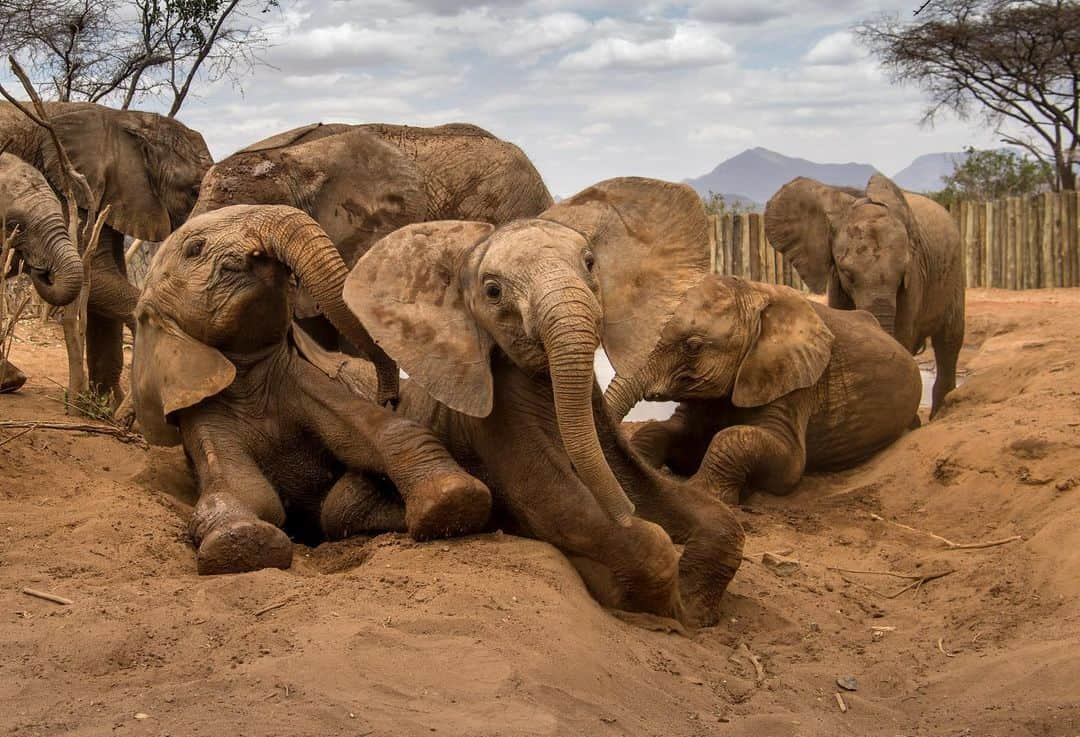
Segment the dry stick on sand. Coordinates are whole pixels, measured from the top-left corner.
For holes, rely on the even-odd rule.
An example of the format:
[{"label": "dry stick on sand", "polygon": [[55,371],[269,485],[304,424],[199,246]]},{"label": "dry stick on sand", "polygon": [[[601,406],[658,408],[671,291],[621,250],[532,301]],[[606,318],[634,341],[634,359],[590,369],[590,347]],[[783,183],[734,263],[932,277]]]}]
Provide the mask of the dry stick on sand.
[{"label": "dry stick on sand", "polygon": [[265,606],[254,612],[253,616],[258,617],[275,610],[283,607],[290,603],[289,601],[282,601]]},{"label": "dry stick on sand", "polygon": [[834,695],[838,706],[841,713],[847,713],[848,708],[842,696],[838,691]]},{"label": "dry stick on sand", "polygon": [[871,513],[871,518],[877,521],[882,521],[902,529],[912,532],[928,536],[942,543],[949,550],[961,550],[980,549],[998,546],[1022,540],[1022,536],[1016,535],[1006,538],[984,542],[964,543],[957,543],[934,533],[919,529],[894,521],[886,519],[875,513]]},{"label": "dry stick on sand", "polygon": [[26,595],[61,605],[72,605],[74,601],[64,597],[49,593],[40,591],[30,588],[23,588],[22,593]]},{"label": "dry stick on sand", "polygon": [[[29,431],[38,429],[88,433],[112,436],[124,442],[135,444],[146,448],[146,441],[142,436],[113,426],[84,423],[74,423],[43,421],[0,421],[0,429],[25,429]],[[3,441],[5,443],[14,440],[16,436]]]},{"label": "dry stick on sand", "polygon": [[910,580],[908,584],[891,594],[884,594],[870,587],[841,575],[841,579],[846,582],[858,586],[886,599],[895,599],[907,591],[914,588],[917,594],[923,584],[946,576],[956,572],[956,569],[950,569],[934,573],[924,574],[903,574],[884,571],[848,569],[830,567],[827,569],[842,572],[873,575],[885,575]]},{"label": "dry stick on sand", "polygon": [[765,680],[765,671],[763,665],[758,657],[754,655],[745,642],[741,642],[737,649],[737,653],[741,655],[748,660],[753,667],[755,672],[755,682],[759,685]]}]

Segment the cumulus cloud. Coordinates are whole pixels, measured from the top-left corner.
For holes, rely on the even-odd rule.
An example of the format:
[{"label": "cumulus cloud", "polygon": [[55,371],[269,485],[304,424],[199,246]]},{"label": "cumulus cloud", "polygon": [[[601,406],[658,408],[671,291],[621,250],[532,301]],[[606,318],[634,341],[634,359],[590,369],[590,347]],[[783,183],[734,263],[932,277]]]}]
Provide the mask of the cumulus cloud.
[{"label": "cumulus cloud", "polygon": [[866,58],[867,54],[866,50],[860,46],[852,34],[847,31],[841,31],[828,34],[817,42],[803,57],[804,62],[814,65],[829,66],[846,65],[854,63]]},{"label": "cumulus cloud", "polygon": [[721,38],[716,28],[697,23],[677,24],[669,37],[642,41],[635,41],[618,37],[604,38],[594,42],[584,49],[567,55],[559,64],[559,68],[570,71],[600,71],[610,69],[642,70],[651,71],[713,66],[732,62],[735,57],[735,48]]},{"label": "cumulus cloud", "polygon": [[546,15],[539,18],[515,22],[505,29],[492,50],[497,56],[529,56],[558,49],[582,37],[590,28],[590,22],[578,14],[562,12]]}]

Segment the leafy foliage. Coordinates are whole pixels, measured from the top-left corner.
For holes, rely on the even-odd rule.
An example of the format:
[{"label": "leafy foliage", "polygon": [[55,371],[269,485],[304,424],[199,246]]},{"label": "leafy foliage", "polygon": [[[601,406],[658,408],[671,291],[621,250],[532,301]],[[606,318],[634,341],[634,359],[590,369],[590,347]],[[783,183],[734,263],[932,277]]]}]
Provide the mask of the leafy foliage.
[{"label": "leafy foliage", "polygon": [[931,196],[946,207],[963,200],[982,201],[991,201],[1011,196],[1024,196],[1049,188],[1055,179],[1053,169],[1049,164],[1006,150],[976,150],[972,147],[966,147],[966,159],[956,164],[952,173],[943,179],[943,190]]},{"label": "leafy foliage", "polygon": [[733,200],[729,201],[723,195],[710,190],[708,196],[703,198],[703,202],[706,212],[711,215],[718,216],[722,216],[756,212],[758,209],[754,204],[743,201]]}]

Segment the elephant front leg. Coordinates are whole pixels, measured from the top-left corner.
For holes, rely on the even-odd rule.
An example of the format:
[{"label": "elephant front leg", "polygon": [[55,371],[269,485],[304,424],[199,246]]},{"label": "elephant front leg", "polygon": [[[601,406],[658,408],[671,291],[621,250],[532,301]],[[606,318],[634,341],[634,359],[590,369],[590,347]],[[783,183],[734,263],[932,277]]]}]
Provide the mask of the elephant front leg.
[{"label": "elephant front leg", "polygon": [[407,530],[405,506],[400,498],[386,493],[361,474],[350,471],[337,481],[322,504],[320,516],[322,530],[328,540],[340,540],[355,534],[375,534],[385,532],[403,532]]},{"label": "elephant front leg", "polygon": [[200,575],[247,572],[267,568],[289,568],[292,560],[292,542],[279,526],[285,521],[285,512],[279,497],[249,454],[229,437],[229,432],[218,432],[182,421],[181,426],[185,446],[194,463],[200,494],[188,529],[197,548],[197,570]]},{"label": "elephant front leg", "polygon": [[932,404],[930,418],[934,418],[942,407],[946,396],[956,387],[956,372],[959,354],[963,343],[963,329],[961,325],[959,331],[954,328],[946,329],[935,335],[931,339],[935,354],[936,372],[935,381],[932,392]]},{"label": "elephant front leg", "polygon": [[634,433],[631,439],[631,445],[647,464],[655,468],[661,468],[666,465],[674,473],[685,476],[690,476],[698,470],[712,435],[699,432],[690,407],[686,404],[680,404],[673,415],[667,420],[649,422]]},{"label": "elephant front leg", "polygon": [[752,486],[773,494],[782,495],[789,493],[802,477],[806,464],[805,448],[802,443],[769,429],[752,425],[736,425],[724,429],[713,437],[699,470],[691,479],[691,483],[712,493],[725,503],[738,504]]},{"label": "elephant front leg", "polygon": [[97,396],[110,397],[110,409],[115,409],[125,396],[119,385],[123,367],[122,333],[124,321],[88,311],[86,327],[86,353],[89,383],[92,390]]}]

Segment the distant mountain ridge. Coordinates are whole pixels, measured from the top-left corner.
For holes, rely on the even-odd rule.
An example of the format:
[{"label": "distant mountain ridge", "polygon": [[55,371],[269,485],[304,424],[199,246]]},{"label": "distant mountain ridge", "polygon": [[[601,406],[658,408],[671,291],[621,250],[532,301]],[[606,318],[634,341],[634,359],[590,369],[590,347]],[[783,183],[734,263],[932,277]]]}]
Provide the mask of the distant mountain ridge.
[{"label": "distant mountain ridge", "polygon": [[[726,201],[756,205],[759,210],[782,185],[797,177],[804,176],[832,185],[862,188],[878,169],[869,164],[855,162],[843,163],[820,163],[797,157],[790,157],[762,147],[755,147],[744,151],[720,163],[710,172],[699,177],[683,180],[705,198],[710,192],[722,193]],[[939,191],[942,187],[942,178],[952,173],[955,164],[963,161],[967,155],[963,152],[944,152],[919,156],[909,165],[891,177],[901,188],[917,192]]]}]

